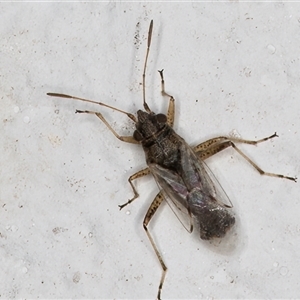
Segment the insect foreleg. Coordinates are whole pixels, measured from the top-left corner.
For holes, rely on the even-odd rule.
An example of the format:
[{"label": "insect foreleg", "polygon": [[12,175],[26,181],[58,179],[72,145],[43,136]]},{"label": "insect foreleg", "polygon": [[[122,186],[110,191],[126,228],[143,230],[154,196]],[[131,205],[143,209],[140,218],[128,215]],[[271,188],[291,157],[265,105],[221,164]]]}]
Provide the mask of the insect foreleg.
[{"label": "insect foreleg", "polygon": [[175,99],[169,94],[165,92],[165,86],[163,74],[163,70],[159,70],[161,71],[158,71],[160,75],[161,79],[161,92],[163,96],[165,96],[170,97],[169,101],[169,105],[167,115],[167,122],[170,127],[173,127],[175,115]]},{"label": "insect foreleg", "polygon": [[264,171],[255,163],[238,148],[234,143],[235,142],[240,143],[244,143],[254,145],[272,138],[277,137],[276,133],[264,139],[255,141],[245,140],[236,138],[224,137],[220,137],[211,139],[205,142],[200,144],[193,148],[194,150],[202,160],[204,160],[225,149],[229,147],[232,147],[245,159],[262,175],[265,175],[273,177],[284,178],[290,180],[296,181],[297,177],[291,177],[279,174],[267,172]]},{"label": "insect foreleg", "polygon": [[160,191],[155,198],[151,204],[148,210],[144,219],[143,226],[149,239],[154,250],[161,265],[162,269],[162,274],[159,286],[158,291],[157,299],[161,299],[160,297],[162,288],[167,270],[167,268],[163,260],[161,255],[156,246],[152,237],[149,232],[147,227],[150,221],[163,201],[164,199],[162,192],[163,191]]},{"label": "insect foreleg", "polygon": [[106,120],[100,112],[88,111],[87,110],[83,111],[79,110],[76,110],[76,113],[84,113],[93,114],[97,116],[108,128],[118,139],[124,142],[132,143],[135,144],[139,144],[139,142],[134,139],[133,136],[120,136],[111,126]]},{"label": "insect foreleg", "polygon": [[132,181],[136,179],[150,174],[150,169],[148,168],[144,168],[146,169],[141,170],[136,173],[132,175],[128,178],[128,181],[130,184],[134,193],[134,197],[133,198],[129,200],[125,203],[121,205],[119,205],[120,209],[120,210],[132,202],[137,198],[139,197],[139,195],[135,187],[132,182]]}]

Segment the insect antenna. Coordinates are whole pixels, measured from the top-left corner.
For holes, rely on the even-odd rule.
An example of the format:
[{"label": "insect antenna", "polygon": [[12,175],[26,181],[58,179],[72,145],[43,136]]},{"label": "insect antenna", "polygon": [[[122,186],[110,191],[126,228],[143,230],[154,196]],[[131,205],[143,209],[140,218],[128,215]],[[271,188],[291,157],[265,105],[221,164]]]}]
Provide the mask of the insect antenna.
[{"label": "insect antenna", "polygon": [[146,72],[148,57],[150,49],[152,35],[153,25],[153,20],[151,20],[148,33],[148,37],[147,48],[145,61],[144,65],[143,76],[143,105],[145,110],[149,113],[151,113],[151,111],[147,103],[146,102],[145,82]]},{"label": "insect antenna", "polygon": [[112,106],[108,105],[104,103],[91,100],[83,98],[73,96],[65,94],[55,93],[47,93],[48,96],[50,96],[64,98],[76,100],[78,100],[90,103],[97,104],[101,106],[103,106],[127,115],[128,117],[136,123],[137,121],[136,117],[132,114],[124,111]]}]

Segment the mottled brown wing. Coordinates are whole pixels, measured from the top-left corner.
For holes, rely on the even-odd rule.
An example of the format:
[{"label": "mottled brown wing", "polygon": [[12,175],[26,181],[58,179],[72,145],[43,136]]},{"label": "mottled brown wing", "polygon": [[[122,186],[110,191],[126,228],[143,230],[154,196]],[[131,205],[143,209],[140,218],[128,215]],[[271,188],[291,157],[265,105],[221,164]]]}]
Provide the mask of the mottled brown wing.
[{"label": "mottled brown wing", "polygon": [[[193,205],[200,205],[213,198],[217,201],[220,206],[225,207],[230,207],[230,200],[213,174],[205,163],[198,158],[190,146],[184,142],[183,142],[179,149],[180,153],[180,168],[176,171],[167,169],[157,164],[150,164],[149,167],[153,175],[159,186],[163,191],[163,193],[168,203],[180,221],[188,231],[192,222],[189,212],[194,212]],[[187,199],[189,194],[197,188],[197,200],[200,203],[189,203]]]}]

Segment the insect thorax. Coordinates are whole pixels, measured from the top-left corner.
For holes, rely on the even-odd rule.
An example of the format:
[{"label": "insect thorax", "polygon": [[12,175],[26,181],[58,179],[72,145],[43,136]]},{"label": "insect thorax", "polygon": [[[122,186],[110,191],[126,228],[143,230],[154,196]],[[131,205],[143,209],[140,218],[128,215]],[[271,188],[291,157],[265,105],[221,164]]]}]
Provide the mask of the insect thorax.
[{"label": "insect thorax", "polygon": [[162,130],[151,137],[144,141],[142,143],[146,158],[147,165],[153,164],[157,164],[165,168],[173,171],[178,172],[178,168],[180,168],[180,164],[181,158],[180,151],[178,150],[181,142],[181,138],[176,134],[170,126],[166,124]]}]

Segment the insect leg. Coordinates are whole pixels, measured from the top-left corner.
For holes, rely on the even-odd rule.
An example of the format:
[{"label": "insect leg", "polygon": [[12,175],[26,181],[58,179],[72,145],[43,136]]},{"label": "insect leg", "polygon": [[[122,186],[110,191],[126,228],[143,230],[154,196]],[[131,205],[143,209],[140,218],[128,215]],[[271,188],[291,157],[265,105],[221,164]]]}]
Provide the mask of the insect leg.
[{"label": "insect leg", "polygon": [[165,86],[163,72],[165,70],[161,70],[159,71],[158,71],[160,75],[161,79],[161,92],[163,96],[166,96],[170,98],[169,103],[169,105],[167,115],[167,122],[170,127],[173,127],[175,114],[175,99],[169,94],[165,92]]},{"label": "insect leg", "polygon": [[156,246],[153,239],[148,230],[147,226],[162,202],[163,202],[164,198],[161,190],[157,195],[151,204],[148,210],[144,219],[143,226],[149,239],[158,259],[162,268],[162,274],[159,286],[158,291],[157,299],[161,299],[160,297],[162,288],[167,270],[167,268],[163,260],[161,255]]},{"label": "insect leg", "polygon": [[129,200],[125,203],[121,205],[119,205],[120,209],[120,210],[124,208],[126,206],[132,202],[137,198],[139,197],[139,195],[137,191],[132,182],[132,181],[136,179],[150,174],[150,170],[149,168],[145,168],[145,169],[139,171],[132,175],[128,178],[128,181],[130,184],[134,193],[134,197],[133,198]]},{"label": "insect leg", "polygon": [[76,113],[84,113],[93,114],[97,116],[108,128],[118,139],[124,142],[132,143],[134,144],[138,144],[139,142],[134,139],[133,136],[120,136],[111,126],[106,120],[100,112],[89,111],[87,110],[83,111],[79,110],[76,110]]},{"label": "insect leg", "polygon": [[202,151],[207,149],[211,146],[221,142],[223,141],[227,141],[229,140],[236,143],[243,143],[248,144],[255,145],[259,143],[263,142],[275,137],[279,137],[278,136],[275,131],[275,133],[274,134],[268,137],[258,140],[255,141],[251,140],[247,140],[231,137],[222,136],[220,137],[210,139],[194,147],[193,148],[196,153],[198,152],[202,152]]},{"label": "insect leg", "polygon": [[244,143],[254,145],[272,138],[277,137],[276,133],[268,137],[256,141],[246,140],[236,138],[224,137],[219,137],[211,139],[205,142],[200,144],[193,148],[194,150],[199,156],[202,160],[206,159],[211,156],[229,147],[232,147],[245,159],[262,175],[265,175],[273,177],[284,178],[290,180],[292,180],[296,182],[297,178],[295,177],[291,177],[279,174],[267,172],[264,171],[255,163],[238,148],[234,143],[235,142],[240,143]]}]

